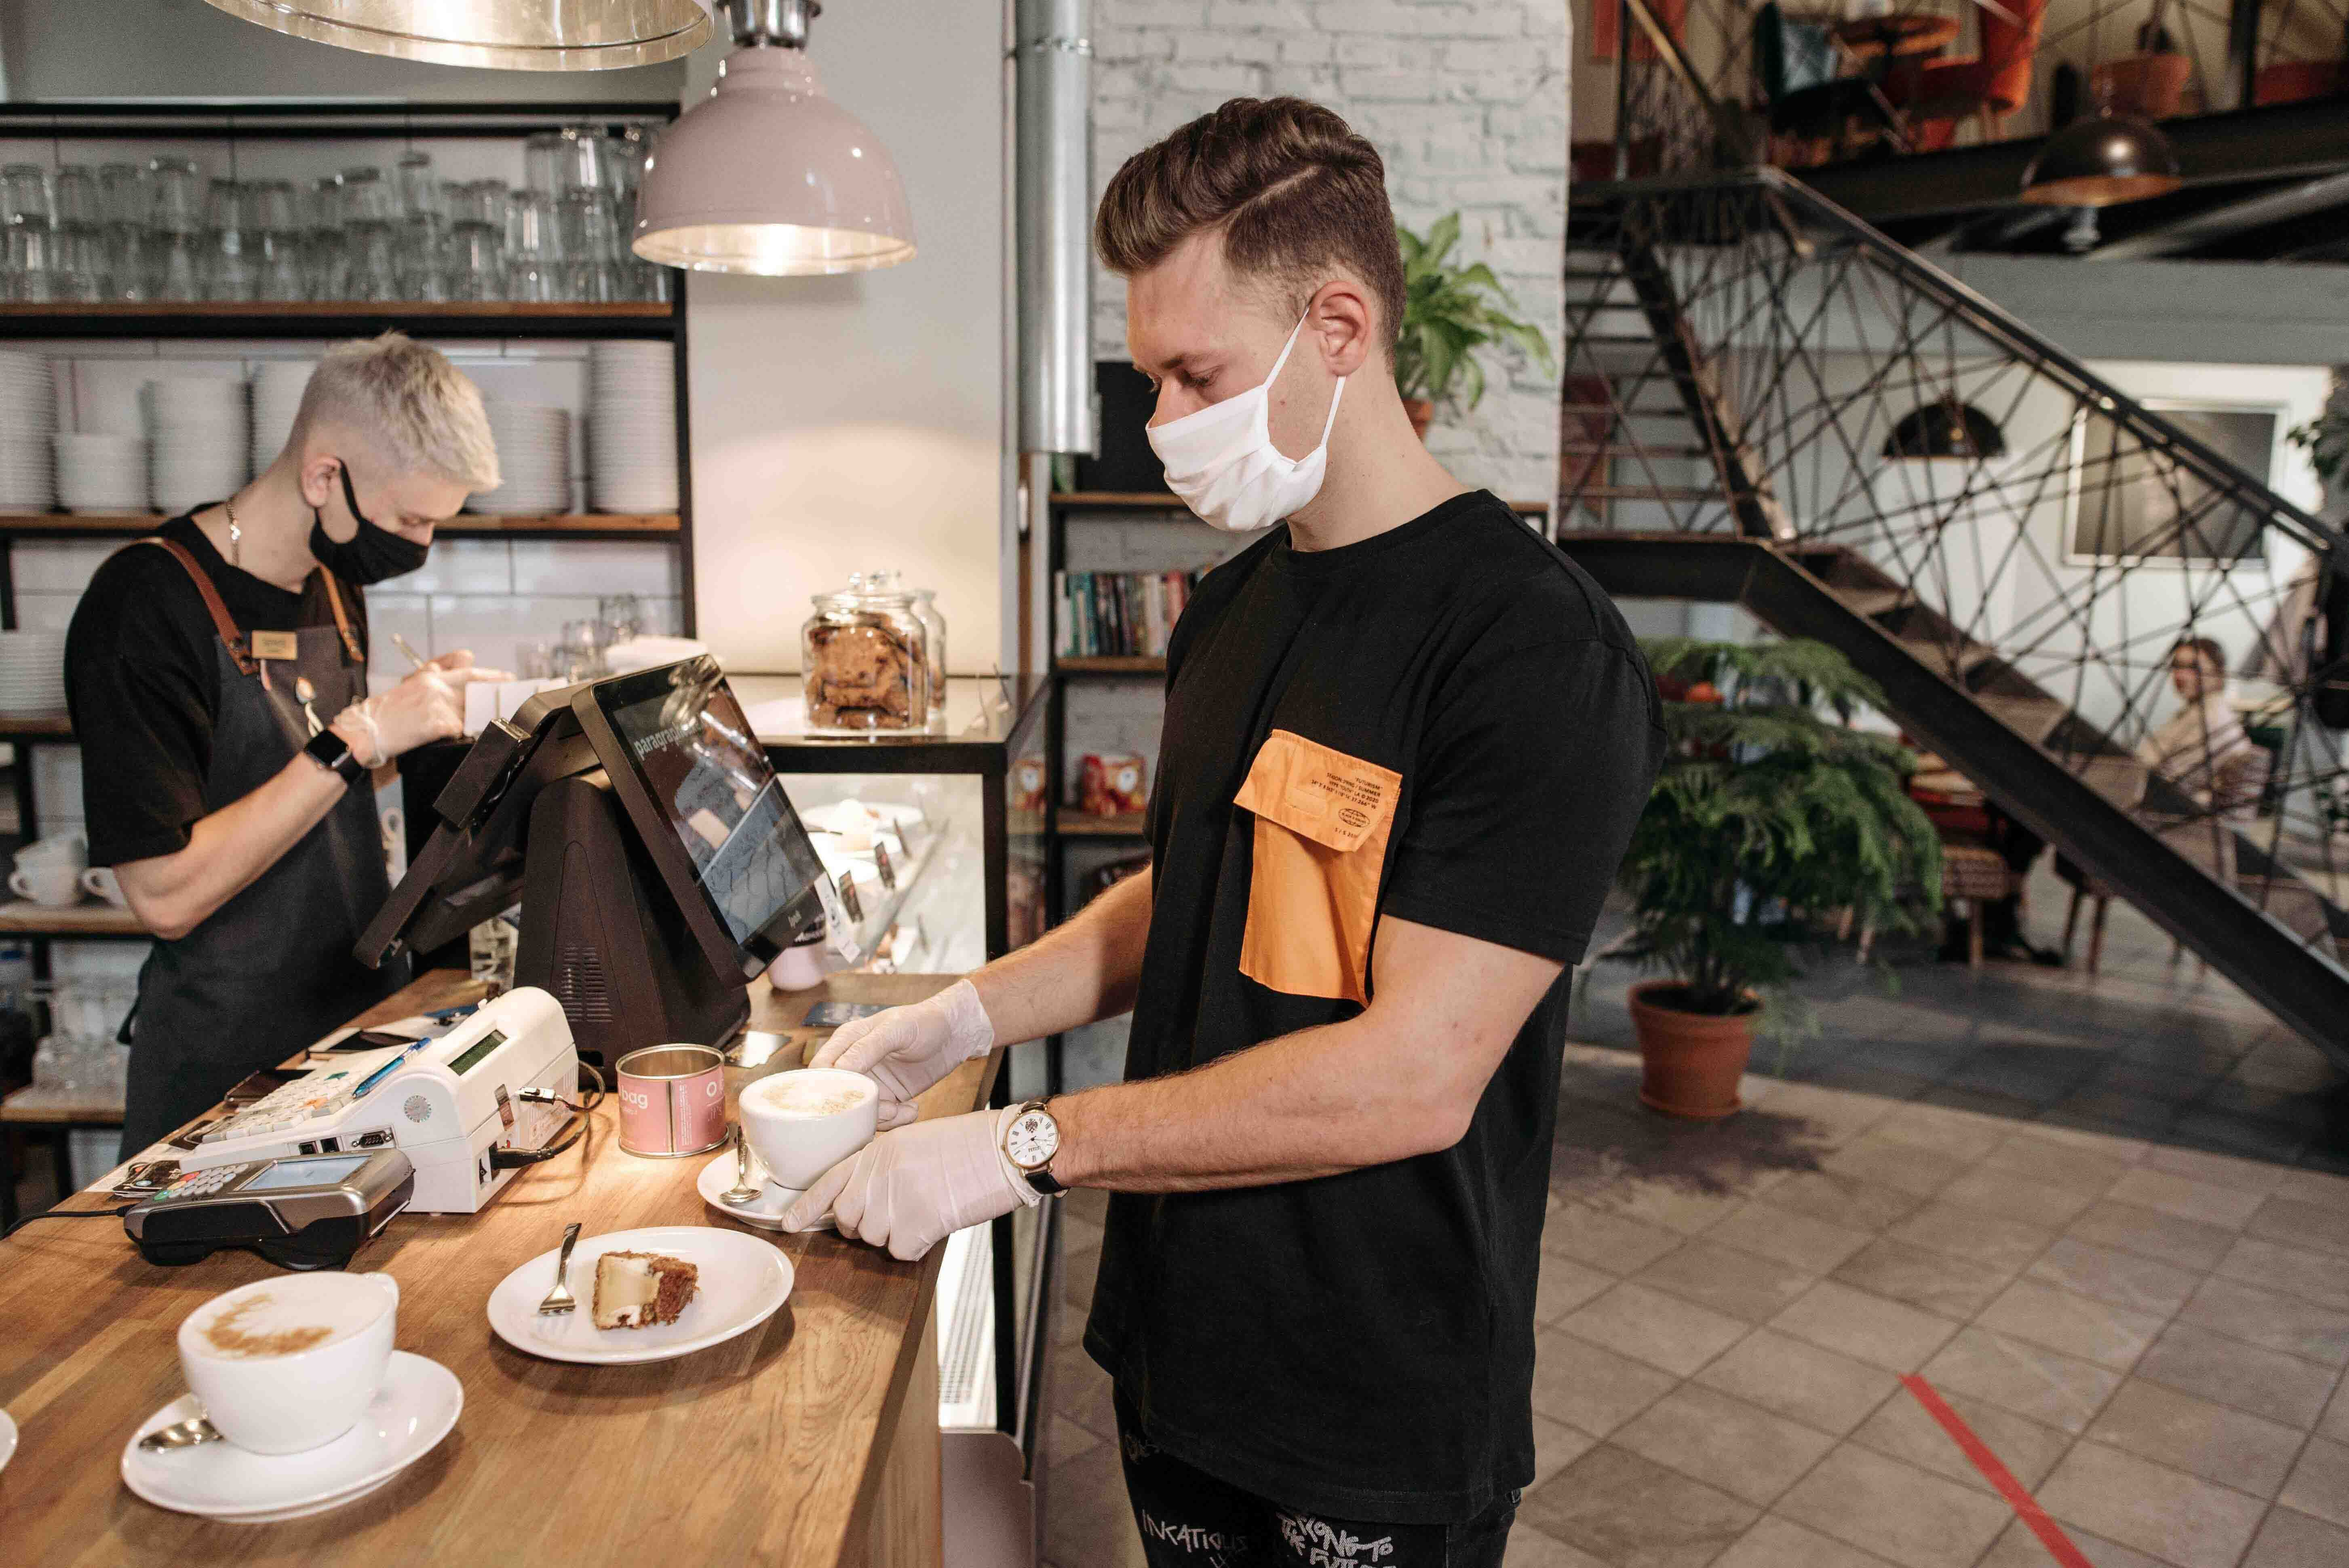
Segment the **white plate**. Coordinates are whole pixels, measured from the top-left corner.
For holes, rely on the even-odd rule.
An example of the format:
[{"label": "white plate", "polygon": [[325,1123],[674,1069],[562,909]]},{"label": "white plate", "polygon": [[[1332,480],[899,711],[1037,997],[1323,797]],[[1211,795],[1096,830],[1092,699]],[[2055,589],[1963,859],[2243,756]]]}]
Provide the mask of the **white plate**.
[{"label": "white plate", "polygon": [[4,1470],[16,1450],[18,1443],[18,1429],[14,1420],[5,1410],[0,1410],[0,1470]]},{"label": "white plate", "polygon": [[195,1395],[184,1395],[141,1422],[124,1448],[119,1468],[126,1486],[141,1498],[166,1509],[241,1522],[293,1517],[352,1500],[388,1480],[429,1451],[453,1427],[463,1404],[463,1388],[454,1375],[429,1358],[395,1350],[385,1383],[355,1429],[322,1447],[290,1455],[259,1456],[222,1441],[156,1454],[139,1449],[138,1438],[163,1426],[202,1413]]},{"label": "white plate", "polygon": [[[784,1305],[793,1284],[792,1263],[771,1243],[740,1232],[704,1226],[679,1226],[632,1230],[584,1238],[575,1246],[566,1276],[579,1305],[572,1314],[542,1318],[535,1308],[554,1284],[557,1249],[550,1249],[511,1272],[492,1291],[486,1308],[492,1331],[517,1349],[545,1358],[591,1364],[632,1364],[668,1359],[729,1340],[762,1324]],[[595,1263],[607,1251],[654,1252],[692,1262],[699,1271],[698,1293],[676,1323],[636,1329],[597,1330],[591,1320]]]},{"label": "white plate", "polygon": [[[733,1187],[738,1171],[737,1157],[730,1148],[703,1166],[697,1178],[697,1190],[709,1205],[747,1224],[764,1230],[781,1231],[782,1212],[802,1195],[802,1191],[782,1188],[766,1181],[764,1169],[753,1153],[750,1172],[760,1185],[762,1196],[747,1204],[726,1202],[720,1195]],[[814,1229],[833,1230],[833,1218],[829,1212],[821,1218]]]}]

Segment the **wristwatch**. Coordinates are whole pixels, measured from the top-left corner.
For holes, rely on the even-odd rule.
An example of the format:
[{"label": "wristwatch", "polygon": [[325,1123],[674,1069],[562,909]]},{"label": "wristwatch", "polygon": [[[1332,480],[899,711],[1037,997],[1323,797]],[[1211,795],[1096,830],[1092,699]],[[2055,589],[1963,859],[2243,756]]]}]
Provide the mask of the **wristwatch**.
[{"label": "wristwatch", "polygon": [[340,776],[347,786],[353,784],[370,771],[356,756],[347,742],[331,729],[325,729],[309,740],[304,750],[323,768]]},{"label": "wristwatch", "polygon": [[1003,1146],[1006,1156],[1020,1171],[1035,1192],[1050,1197],[1067,1190],[1050,1172],[1050,1165],[1060,1148],[1060,1130],[1044,1099],[1038,1099],[1022,1105],[1005,1129]]}]

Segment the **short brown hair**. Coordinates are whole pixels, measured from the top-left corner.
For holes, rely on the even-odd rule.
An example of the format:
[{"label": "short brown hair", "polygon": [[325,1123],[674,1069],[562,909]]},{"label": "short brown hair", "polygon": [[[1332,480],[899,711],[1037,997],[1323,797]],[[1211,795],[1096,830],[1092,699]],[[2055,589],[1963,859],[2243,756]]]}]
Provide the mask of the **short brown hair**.
[{"label": "short brown hair", "polygon": [[2178,640],[2171,649],[2170,656],[2173,660],[2177,651],[2190,650],[2211,666],[2223,674],[2227,667],[2224,649],[2217,640],[2207,636],[2196,637],[2189,636]]},{"label": "short brown hair", "polygon": [[1104,265],[1123,277],[1147,271],[1197,232],[1220,228],[1226,261],[1237,274],[1272,274],[1293,296],[1293,307],[1301,312],[1317,272],[1336,262],[1356,274],[1376,298],[1390,361],[1401,323],[1406,290],[1395,222],[1378,150],[1333,111],[1306,99],[1282,98],[1230,99],[1127,160],[1109,183],[1098,211],[1094,241]]}]

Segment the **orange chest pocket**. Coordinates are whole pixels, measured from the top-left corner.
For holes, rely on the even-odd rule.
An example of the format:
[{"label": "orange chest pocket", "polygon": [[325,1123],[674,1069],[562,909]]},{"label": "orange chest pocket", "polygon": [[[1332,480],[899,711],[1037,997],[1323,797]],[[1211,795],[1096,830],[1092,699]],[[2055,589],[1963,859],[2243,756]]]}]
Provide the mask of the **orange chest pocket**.
[{"label": "orange chest pocket", "polygon": [[1254,813],[1253,863],[1240,964],[1241,973],[1273,991],[1368,1003],[1366,981],[1380,880],[1402,780],[1401,774],[1331,749],[1285,729],[1268,735],[1234,802]]}]

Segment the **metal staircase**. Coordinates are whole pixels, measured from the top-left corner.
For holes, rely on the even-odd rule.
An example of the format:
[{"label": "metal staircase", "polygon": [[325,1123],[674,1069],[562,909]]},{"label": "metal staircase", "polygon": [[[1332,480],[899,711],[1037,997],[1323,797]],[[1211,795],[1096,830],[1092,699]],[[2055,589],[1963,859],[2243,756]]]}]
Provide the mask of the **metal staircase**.
[{"label": "metal staircase", "polygon": [[[1576,187],[1570,216],[1558,541],[1618,595],[1736,602],[1776,630],[1836,645],[1883,686],[1890,714],[1993,799],[2345,1066],[2349,1060],[2349,804],[2342,734],[2320,721],[2318,697],[2349,679],[2349,662],[2325,667],[2315,612],[2349,583],[2349,539],[2247,474],[2179,420],[2142,406],[1990,303],[1782,172],[1764,170]],[[2138,759],[2137,747],[2170,713],[2169,654],[2183,638],[2216,637],[2234,669],[2261,665],[2265,702],[2251,720],[2273,744],[2271,774],[2256,811],[2208,805]]]}]

